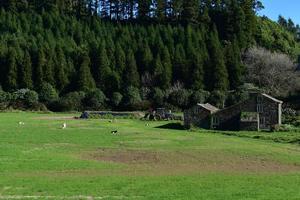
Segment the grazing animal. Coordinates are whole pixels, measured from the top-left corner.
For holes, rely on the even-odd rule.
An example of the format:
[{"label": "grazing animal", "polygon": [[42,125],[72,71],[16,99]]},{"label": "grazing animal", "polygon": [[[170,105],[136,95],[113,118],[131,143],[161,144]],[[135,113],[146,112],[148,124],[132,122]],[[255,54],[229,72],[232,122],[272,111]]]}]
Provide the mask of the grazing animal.
[{"label": "grazing animal", "polygon": [[117,134],[118,132],[116,129],[115,131],[111,131],[112,134]]},{"label": "grazing animal", "polygon": [[66,129],[67,127],[67,125],[68,124],[64,123],[63,122],[62,129]]}]

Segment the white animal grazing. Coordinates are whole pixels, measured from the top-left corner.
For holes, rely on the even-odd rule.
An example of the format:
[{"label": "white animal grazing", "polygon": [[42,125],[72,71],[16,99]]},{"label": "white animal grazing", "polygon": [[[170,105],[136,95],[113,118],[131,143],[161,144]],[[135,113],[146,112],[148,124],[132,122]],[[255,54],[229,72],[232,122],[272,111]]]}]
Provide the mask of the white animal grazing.
[{"label": "white animal grazing", "polygon": [[67,128],[67,124],[65,122],[62,126],[62,129],[66,129]]}]

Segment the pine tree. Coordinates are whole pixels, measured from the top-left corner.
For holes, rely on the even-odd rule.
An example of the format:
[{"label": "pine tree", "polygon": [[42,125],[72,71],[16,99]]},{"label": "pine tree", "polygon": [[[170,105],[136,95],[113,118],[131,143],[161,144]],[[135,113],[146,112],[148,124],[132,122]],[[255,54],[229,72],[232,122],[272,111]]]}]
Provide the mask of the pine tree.
[{"label": "pine tree", "polygon": [[119,43],[117,43],[116,48],[115,57],[116,63],[115,70],[120,74],[122,74],[123,73],[126,66],[126,57],[125,53],[123,49]]},{"label": "pine tree", "polygon": [[31,57],[27,50],[26,52],[25,50],[22,66],[21,68],[20,66],[20,87],[23,88],[27,88],[32,89],[33,85],[32,78],[32,66]]},{"label": "pine tree", "polygon": [[46,63],[46,59],[44,53],[45,52],[41,49],[39,49],[38,53],[37,51],[37,56],[35,65],[34,74],[34,84],[36,89],[39,89],[42,85],[44,81],[43,70]]},{"label": "pine tree", "polygon": [[6,75],[7,73],[6,79],[6,83],[5,88],[9,90],[17,89],[18,85],[17,82],[18,78],[17,73],[17,61],[16,63],[17,56],[16,52],[14,48],[10,48],[8,49],[7,58],[7,68]]},{"label": "pine tree", "polygon": [[204,79],[204,75],[203,62],[202,58],[200,54],[193,53],[190,57],[191,58],[190,63],[191,61],[191,69],[190,76],[191,82],[191,88],[196,91],[197,91],[204,88],[204,83],[203,85]]},{"label": "pine tree", "polygon": [[161,60],[163,67],[162,81],[162,88],[165,89],[169,88],[171,84],[172,76],[172,65],[169,52],[166,46],[163,50],[161,58]]},{"label": "pine tree", "polygon": [[106,50],[105,45],[101,45],[99,55],[100,53],[100,59],[98,65],[98,71],[97,69],[98,77],[101,79],[97,79],[97,86],[103,90],[104,91],[106,91],[106,89],[105,87],[109,85],[109,77],[111,76],[112,72],[110,65],[109,58],[108,58]]},{"label": "pine tree", "polygon": [[137,70],[136,60],[135,59],[133,51],[130,48],[127,53],[127,57],[126,66],[127,68],[125,69],[124,78],[124,82],[126,86],[128,86],[139,87],[140,83],[140,79],[139,74]]},{"label": "pine tree", "polygon": [[226,60],[226,64],[228,71],[229,76],[230,88],[234,90],[238,88],[241,84],[242,83],[243,67],[241,60],[241,58],[239,46],[236,40],[234,38],[233,42],[229,43],[226,48],[225,50]]},{"label": "pine tree", "polygon": [[209,89],[211,90],[226,91],[228,88],[228,73],[226,69],[222,47],[220,43],[217,30],[214,24],[208,38],[208,44],[207,44],[209,55],[209,75],[206,83]]},{"label": "pine tree", "polygon": [[177,44],[175,52],[173,67],[174,71],[173,76],[173,80],[174,82],[178,81],[183,82],[187,77],[187,73],[186,66],[187,66],[186,62],[186,58],[184,49],[182,45],[181,44]]},{"label": "pine tree", "polygon": [[95,82],[92,76],[90,69],[90,60],[87,53],[86,52],[82,52],[80,56],[80,66],[78,72],[77,85],[77,89],[80,91],[88,91],[93,89],[94,87],[95,89]]},{"label": "pine tree", "polygon": [[159,54],[155,57],[153,65],[154,73],[155,82],[155,86],[160,87],[164,86],[163,85],[163,78],[164,68],[161,61],[160,55]]},{"label": "pine tree", "polygon": [[139,11],[138,15],[139,19],[143,20],[147,20],[149,17],[151,2],[151,0],[138,0],[138,13]]},{"label": "pine tree", "polygon": [[51,85],[55,85],[54,77],[54,73],[53,70],[54,72],[55,60],[56,60],[55,55],[53,51],[48,51],[47,61],[46,62],[44,66],[43,64],[43,75],[44,81],[51,84]]},{"label": "pine tree", "polygon": [[199,7],[198,0],[191,0],[187,1],[183,1],[183,9],[182,18],[183,22],[188,24],[189,23],[196,23],[198,22],[199,12]]},{"label": "pine tree", "polygon": [[153,59],[153,56],[150,48],[147,42],[145,41],[141,41],[139,44],[139,46],[136,58],[137,60],[138,67],[140,74],[142,74],[146,72],[146,71],[149,72],[151,68],[151,64]]},{"label": "pine tree", "polygon": [[65,71],[67,67],[67,62],[65,56],[61,47],[60,46],[56,48],[56,52],[57,56],[56,55],[55,72],[55,76],[56,88],[60,91],[62,91],[66,87],[69,82],[68,78],[66,75]]}]

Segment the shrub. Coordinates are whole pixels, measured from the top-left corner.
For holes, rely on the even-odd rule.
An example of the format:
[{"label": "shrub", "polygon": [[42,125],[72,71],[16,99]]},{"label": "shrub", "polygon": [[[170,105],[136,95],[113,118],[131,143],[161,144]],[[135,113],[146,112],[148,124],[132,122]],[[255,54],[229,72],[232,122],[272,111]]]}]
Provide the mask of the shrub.
[{"label": "shrub", "polygon": [[10,93],[8,93],[4,91],[1,89],[0,90],[0,110],[2,110],[6,109],[9,104],[10,100]]},{"label": "shrub", "polygon": [[28,89],[20,89],[16,91],[11,95],[11,103],[13,108],[18,109],[22,109],[27,108],[32,106],[33,104],[38,103],[39,98],[38,97],[38,93],[32,90]]},{"label": "shrub", "polygon": [[99,89],[95,89],[87,93],[83,101],[85,106],[91,109],[93,109],[98,110],[96,109],[101,109],[105,108],[105,103],[107,99],[104,93]]},{"label": "shrub", "polygon": [[49,108],[53,111],[80,111],[82,108],[82,101],[85,96],[85,93],[83,92],[72,92],[67,94],[62,97],[57,101],[53,101],[49,106]]},{"label": "shrub", "polygon": [[50,84],[48,83],[44,83],[41,88],[39,95],[39,97],[40,101],[46,103],[50,103],[58,100],[59,97],[57,92],[55,88]]},{"label": "shrub", "polygon": [[185,89],[179,89],[181,90],[176,90],[171,93],[169,97],[169,101],[172,105],[182,108],[186,108],[189,104],[190,95],[191,95],[189,91]]},{"label": "shrub", "polygon": [[152,94],[153,104],[154,102],[155,106],[163,106],[165,97],[165,95],[164,91],[159,88],[154,88]]},{"label": "shrub", "polygon": [[111,99],[111,103],[114,107],[118,107],[122,101],[123,97],[123,95],[122,94],[118,92],[114,92]]},{"label": "shrub", "polygon": [[210,94],[208,91],[203,90],[199,90],[194,92],[193,92],[190,98],[190,103],[193,105],[199,103],[205,103],[208,98]]},{"label": "shrub", "polygon": [[139,89],[135,87],[131,86],[127,88],[124,94],[124,104],[127,108],[131,109],[135,109],[135,105],[136,106],[140,103],[142,102],[141,95],[140,97]]},{"label": "shrub", "polygon": [[24,99],[26,103],[30,106],[31,106],[36,103],[38,103],[39,97],[37,92],[30,90],[26,92],[24,96]]}]

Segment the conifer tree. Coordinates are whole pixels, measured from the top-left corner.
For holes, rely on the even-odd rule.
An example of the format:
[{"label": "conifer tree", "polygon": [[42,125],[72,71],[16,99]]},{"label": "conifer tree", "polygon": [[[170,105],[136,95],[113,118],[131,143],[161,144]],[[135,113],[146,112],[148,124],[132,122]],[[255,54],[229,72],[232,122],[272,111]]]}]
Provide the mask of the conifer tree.
[{"label": "conifer tree", "polygon": [[56,58],[55,69],[55,76],[56,88],[60,91],[61,91],[66,87],[69,82],[68,78],[66,75],[65,71],[67,67],[67,62],[65,56],[61,47],[57,47],[56,50],[56,54],[57,54]]},{"label": "conifer tree", "polygon": [[16,63],[17,56],[16,52],[14,48],[9,48],[7,56],[7,70],[6,74],[7,74],[6,80],[6,84],[5,86],[8,90],[12,90],[17,88],[18,84],[17,83],[18,78],[17,71],[17,61]]},{"label": "conifer tree", "polygon": [[172,76],[172,65],[169,52],[166,46],[163,50],[161,58],[162,65],[163,65],[162,84],[162,88],[165,89],[169,88],[171,84]]},{"label": "conifer tree", "polygon": [[148,72],[149,72],[151,68],[151,64],[153,59],[153,56],[150,48],[147,42],[145,41],[141,41],[139,45],[139,46],[136,59],[137,59],[138,68],[140,73],[141,74],[142,74],[147,71]]},{"label": "conifer tree", "polygon": [[37,56],[35,65],[34,74],[34,78],[35,88],[38,89],[41,87],[44,81],[43,71],[44,67],[46,64],[46,59],[44,53],[45,52],[41,49],[39,49],[38,53],[37,51]]},{"label": "conifer tree", "polygon": [[22,66],[20,68],[20,87],[25,88],[32,89],[33,85],[32,78],[32,66],[31,57],[27,50],[26,52],[25,50]]},{"label": "conifer tree", "polygon": [[164,72],[164,68],[161,61],[160,55],[159,54],[155,57],[153,65],[154,73],[155,82],[155,86],[160,87],[164,86],[163,85],[163,79],[162,77]]},{"label": "conifer tree", "polygon": [[199,15],[199,5],[198,0],[190,0],[188,1],[183,1],[183,8],[182,19],[184,23],[197,23]]},{"label": "conifer tree", "polygon": [[88,55],[86,52],[82,52],[80,56],[80,66],[78,71],[77,86],[78,90],[81,91],[88,91],[93,89],[94,87],[95,89],[95,82],[91,74],[90,67],[90,60]]},{"label": "conifer tree", "polygon": [[116,48],[115,56],[116,64],[115,70],[119,73],[117,74],[122,74],[126,66],[126,57],[125,53],[123,49],[119,43],[117,43]]},{"label": "conifer tree", "polygon": [[228,73],[225,64],[224,57],[221,44],[220,43],[217,30],[214,24],[208,38],[208,43],[207,45],[209,53],[209,70],[210,72],[208,77],[209,79],[207,83],[208,86],[210,90],[226,91],[228,88]]},{"label": "conifer tree", "polygon": [[183,82],[187,77],[186,62],[186,58],[184,49],[182,45],[181,44],[177,44],[175,52],[173,67],[174,71],[173,76],[173,80],[174,82],[178,81]]},{"label": "conifer tree", "polygon": [[228,71],[229,76],[230,88],[234,90],[238,88],[241,84],[242,83],[243,67],[241,60],[241,58],[239,46],[236,40],[234,38],[233,42],[229,43],[226,48],[225,50],[226,60],[226,64]]},{"label": "conifer tree", "polygon": [[128,86],[139,87],[140,83],[140,78],[138,72],[136,63],[133,51],[130,48],[127,53],[126,70],[125,68],[124,78],[124,82],[126,86]]},{"label": "conifer tree", "polygon": [[109,77],[111,76],[112,70],[111,71],[110,65],[109,58],[108,58],[106,49],[104,45],[101,45],[99,55],[100,53],[100,60],[99,60],[97,72],[100,79],[96,82],[98,87],[102,89],[103,91],[107,91],[105,89],[105,87],[109,85],[110,80]]}]

